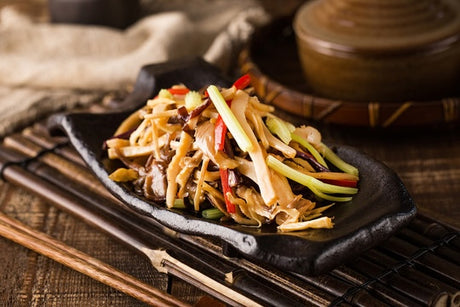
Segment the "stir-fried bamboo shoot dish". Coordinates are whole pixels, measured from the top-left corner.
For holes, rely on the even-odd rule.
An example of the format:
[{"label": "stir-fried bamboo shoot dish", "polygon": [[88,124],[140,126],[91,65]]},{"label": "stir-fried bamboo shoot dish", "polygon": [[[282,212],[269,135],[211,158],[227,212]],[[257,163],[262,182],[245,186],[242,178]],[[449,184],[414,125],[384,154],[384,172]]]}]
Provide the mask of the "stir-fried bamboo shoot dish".
[{"label": "stir-fried bamboo shoot dish", "polygon": [[155,202],[165,203],[168,208],[179,208],[200,212],[204,218],[231,220],[240,224],[256,226],[275,222],[280,231],[292,231],[310,228],[333,228],[332,218],[322,213],[334,204],[350,201],[358,189],[358,169],[344,161],[322,142],[321,135],[318,130],[310,126],[297,127],[275,115],[273,107],[262,103],[251,93],[249,76],[244,75],[229,88],[221,88],[211,85],[199,92],[191,90],[181,84],[160,91],[156,97],[147,101],[145,106],[135,112],[122,123],[106,143],[109,159],[119,159],[124,165],[109,175],[112,180],[131,184],[134,191]]}]

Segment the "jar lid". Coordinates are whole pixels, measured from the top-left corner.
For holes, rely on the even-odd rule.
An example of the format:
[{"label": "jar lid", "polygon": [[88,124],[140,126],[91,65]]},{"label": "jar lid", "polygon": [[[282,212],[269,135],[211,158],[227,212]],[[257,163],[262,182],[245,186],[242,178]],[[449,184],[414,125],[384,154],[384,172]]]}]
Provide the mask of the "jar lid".
[{"label": "jar lid", "polygon": [[460,42],[460,1],[456,0],[314,0],[306,3],[298,10],[294,22],[294,29],[301,40],[324,52],[335,52],[396,54],[412,52],[436,51],[447,48],[453,44]]}]

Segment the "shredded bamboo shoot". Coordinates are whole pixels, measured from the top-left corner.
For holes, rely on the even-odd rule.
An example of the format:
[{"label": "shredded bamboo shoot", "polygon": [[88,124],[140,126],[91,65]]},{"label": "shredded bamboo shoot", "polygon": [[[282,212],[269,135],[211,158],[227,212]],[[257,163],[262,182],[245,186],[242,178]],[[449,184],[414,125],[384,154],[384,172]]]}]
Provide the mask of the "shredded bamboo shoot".
[{"label": "shredded bamboo shoot", "polygon": [[359,174],[358,169],[343,160],[322,142],[320,131],[310,126],[297,127],[274,114],[274,107],[261,103],[257,97],[250,95],[250,90],[244,90],[248,79],[244,79],[227,89],[211,85],[202,91],[194,91],[182,84],[160,90],[156,97],[147,101],[145,106],[131,114],[105,143],[109,159],[120,160],[124,166],[114,170],[110,177],[114,181],[132,185],[133,191],[153,200],[163,202],[170,209],[199,211],[204,218],[216,218],[231,219],[235,222],[249,226],[260,227],[264,224],[275,224],[279,231],[304,231],[308,229],[333,227],[332,217],[326,216],[331,205],[350,201],[358,191]]}]

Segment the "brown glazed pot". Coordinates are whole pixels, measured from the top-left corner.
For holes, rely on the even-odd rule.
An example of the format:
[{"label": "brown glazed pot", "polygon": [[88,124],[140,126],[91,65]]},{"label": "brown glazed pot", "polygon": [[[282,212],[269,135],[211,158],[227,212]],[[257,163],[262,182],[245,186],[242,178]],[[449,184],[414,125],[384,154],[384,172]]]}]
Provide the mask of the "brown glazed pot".
[{"label": "brown glazed pot", "polygon": [[302,67],[308,83],[315,93],[328,98],[367,102],[374,101],[384,102],[389,101],[426,100],[454,95],[460,86],[460,1],[456,0],[314,0],[305,3],[297,12],[293,22]]}]

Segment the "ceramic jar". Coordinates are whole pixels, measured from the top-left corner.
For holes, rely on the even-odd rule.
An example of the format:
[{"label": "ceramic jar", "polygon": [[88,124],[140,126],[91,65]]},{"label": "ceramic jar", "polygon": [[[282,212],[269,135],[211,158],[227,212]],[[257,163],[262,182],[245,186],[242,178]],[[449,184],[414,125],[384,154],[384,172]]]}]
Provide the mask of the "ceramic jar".
[{"label": "ceramic jar", "polygon": [[423,100],[449,96],[459,92],[460,84],[460,0],[313,0],[305,3],[297,12],[293,24],[296,36],[299,55],[307,82],[315,93],[330,98],[364,102],[373,101],[386,102],[390,101]]}]

